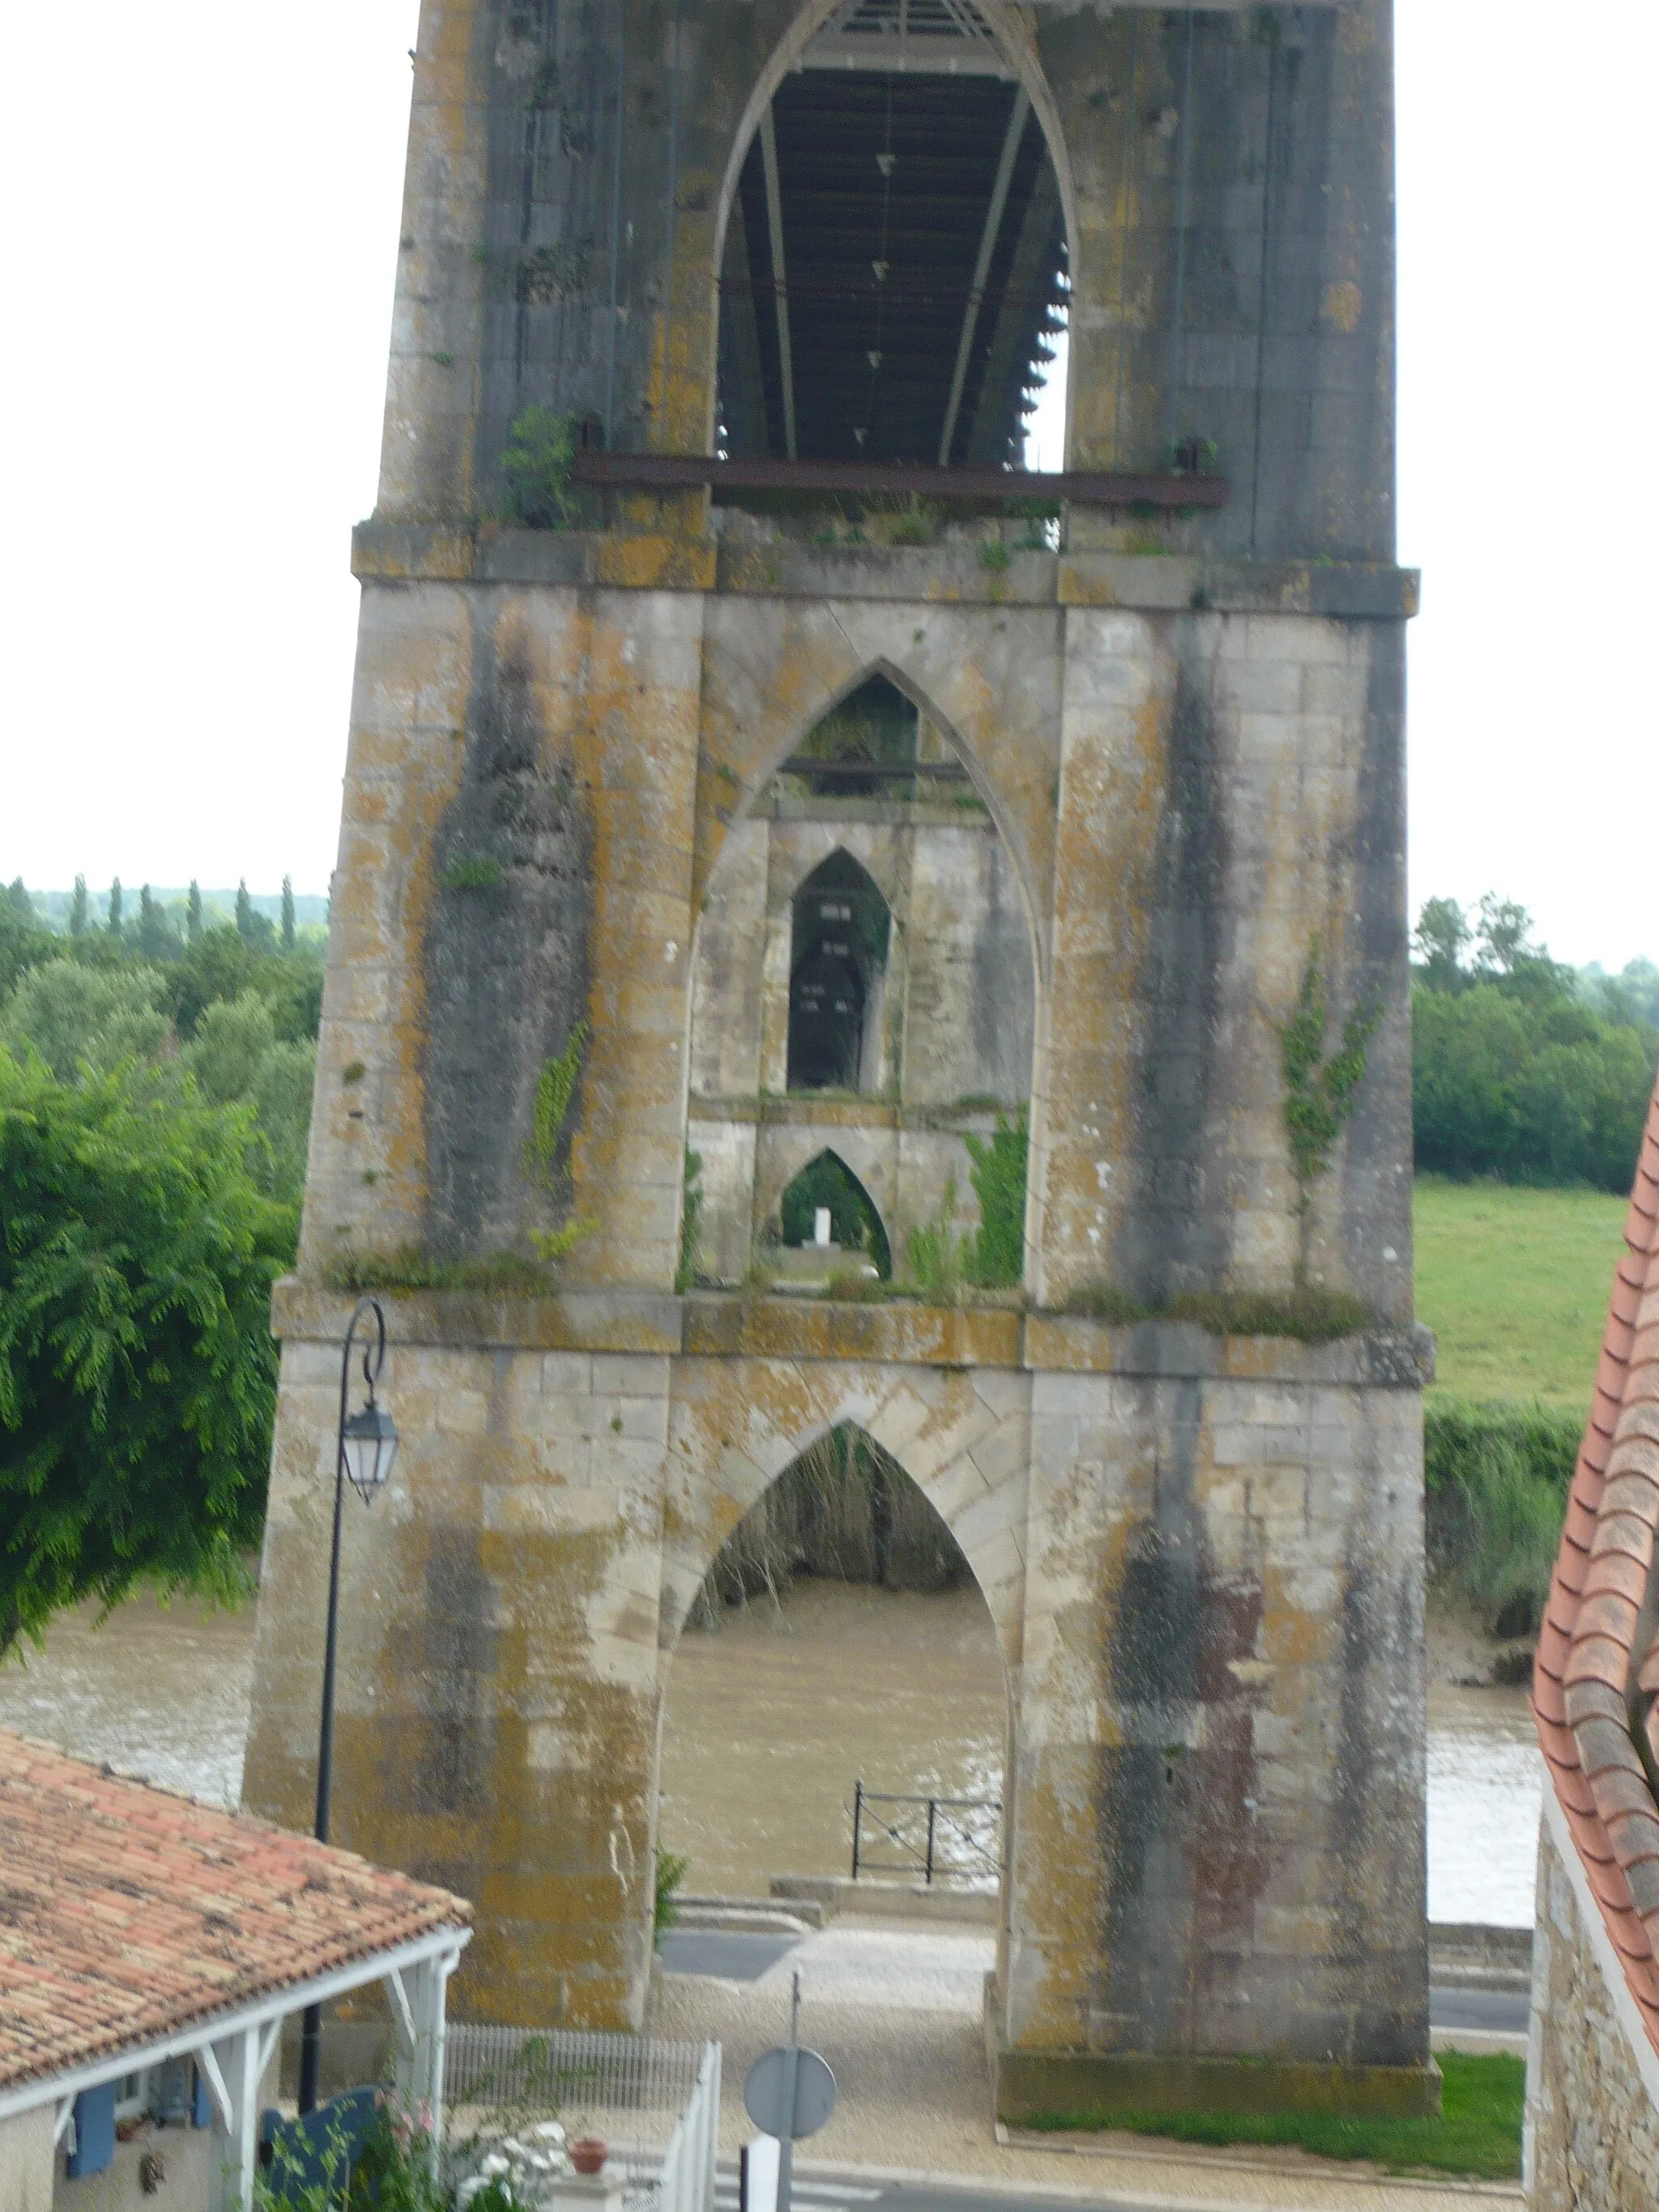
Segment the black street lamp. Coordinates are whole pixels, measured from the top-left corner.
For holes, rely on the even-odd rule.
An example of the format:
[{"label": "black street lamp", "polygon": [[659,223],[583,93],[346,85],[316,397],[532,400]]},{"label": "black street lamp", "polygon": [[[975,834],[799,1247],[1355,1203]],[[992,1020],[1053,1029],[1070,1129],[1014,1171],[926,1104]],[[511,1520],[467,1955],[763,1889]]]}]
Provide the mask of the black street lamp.
[{"label": "black street lamp", "polygon": [[[351,1316],[343,1353],[332,1531],[314,1827],[317,1840],[327,1842],[329,1829],[343,1494],[348,1479],[367,1504],[387,1481],[398,1447],[398,1432],[389,1413],[375,1401],[374,1387],[383,1365],[386,1340],[384,1312],[376,1298],[362,1298]],[[320,2046],[320,2006],[312,2005],[303,2013],[298,2106],[301,2115],[316,2107]],[[359,1322],[372,1312],[378,1334],[373,1350],[365,1343],[361,1357],[368,1402],[349,1417],[347,1410],[352,1350]]]}]

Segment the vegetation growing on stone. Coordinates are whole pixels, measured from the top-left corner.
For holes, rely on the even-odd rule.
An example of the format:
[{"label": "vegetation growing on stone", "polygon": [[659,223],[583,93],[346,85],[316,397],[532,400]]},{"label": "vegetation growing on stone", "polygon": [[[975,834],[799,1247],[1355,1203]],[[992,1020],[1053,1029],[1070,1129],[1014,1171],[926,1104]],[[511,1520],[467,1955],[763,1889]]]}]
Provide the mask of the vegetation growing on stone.
[{"label": "vegetation growing on stone", "polygon": [[1186,1322],[1218,1336],[1258,1336],[1287,1338],[1310,1343],[1327,1343],[1377,1327],[1376,1317],[1356,1300],[1321,1285],[1303,1283],[1286,1292],[1194,1291],[1177,1293],[1161,1302],[1146,1303],[1111,1285],[1082,1285],[1066,1300],[1066,1311],[1097,1318],[1114,1326],[1131,1326],[1144,1322]]},{"label": "vegetation growing on stone", "polygon": [[501,464],[505,489],[505,519],[537,530],[567,527],[577,511],[571,483],[575,448],[573,417],[544,406],[532,406],[514,417]]},{"label": "vegetation growing on stone", "polygon": [[703,1199],[700,1181],[702,1162],[701,1155],[687,1147],[684,1156],[684,1191],[679,1255],[675,1279],[676,1292],[684,1295],[694,1286],[700,1253],[700,1228]]},{"label": "vegetation growing on stone", "polygon": [[1316,940],[1310,950],[1294,1014],[1280,1030],[1282,1073],[1285,1088],[1284,1111],[1292,1162],[1305,1209],[1311,1184],[1327,1171],[1337,1138],[1352,1109],[1354,1093],[1366,1070],[1366,1045],[1382,1018],[1380,1005],[1354,1009],[1345,1024],[1340,1048],[1327,1059],[1323,1055],[1328,1013],[1324,975]]},{"label": "vegetation growing on stone", "polygon": [[1012,1122],[999,1110],[994,1132],[988,1141],[968,1133],[963,1140],[972,1164],[969,1178],[980,1202],[981,1226],[975,1237],[968,1271],[973,1280],[988,1287],[1014,1286],[1023,1279],[1030,1127],[1023,1108]]},{"label": "vegetation growing on stone", "polygon": [[442,879],[444,888],[452,890],[499,889],[505,882],[504,872],[497,860],[488,855],[460,854],[453,857],[445,866]]},{"label": "vegetation growing on stone", "polygon": [[436,1261],[416,1245],[404,1245],[383,1253],[349,1249],[336,1256],[322,1272],[325,1287],[344,1293],[464,1291],[520,1297],[551,1296],[556,1289],[556,1281],[544,1261],[508,1249],[454,1262]]}]

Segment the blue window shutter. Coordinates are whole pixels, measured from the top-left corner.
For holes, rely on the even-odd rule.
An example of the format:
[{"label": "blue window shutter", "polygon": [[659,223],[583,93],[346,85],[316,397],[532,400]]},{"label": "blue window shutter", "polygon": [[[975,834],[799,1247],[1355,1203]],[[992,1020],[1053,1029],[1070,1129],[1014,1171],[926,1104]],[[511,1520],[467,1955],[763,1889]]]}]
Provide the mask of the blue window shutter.
[{"label": "blue window shutter", "polygon": [[195,2129],[205,2129],[211,2124],[213,2116],[210,2093],[200,2069],[192,2065],[192,2092],[190,2124]]},{"label": "blue window shutter", "polygon": [[112,2163],[115,2138],[116,2082],[112,2081],[80,2094],[75,2100],[74,2117],[76,2148],[69,2156],[65,2168],[68,2178],[79,2178],[106,2170]]}]

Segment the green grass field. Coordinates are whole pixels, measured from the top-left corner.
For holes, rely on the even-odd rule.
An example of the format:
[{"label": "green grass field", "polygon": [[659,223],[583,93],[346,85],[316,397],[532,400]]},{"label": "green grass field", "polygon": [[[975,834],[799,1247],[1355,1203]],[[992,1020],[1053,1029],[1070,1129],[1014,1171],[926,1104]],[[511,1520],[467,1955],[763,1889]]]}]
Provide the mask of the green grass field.
[{"label": "green grass field", "polygon": [[1437,1334],[1438,1358],[1435,1395],[1471,1399],[1534,1400],[1581,1414],[1588,1406],[1627,1202],[1625,1199],[1587,1189],[1523,1188],[1485,1182],[1461,1184],[1426,1176],[1415,1184],[1414,1212],[1416,1315]]},{"label": "green grass field", "polygon": [[1525,2068],[1520,2059],[1504,2055],[1475,2057],[1443,2051],[1437,2057],[1443,2079],[1443,2111],[1437,2119],[1346,2120],[1316,2115],[1198,2114],[1175,2118],[1087,2112],[1031,2121],[1032,2128],[1068,2130],[1118,2129],[1215,2146],[1242,2144],[1296,2146],[1324,2158],[1370,2160],[1393,2172],[1435,2171],[1502,2179],[1519,2175]]}]

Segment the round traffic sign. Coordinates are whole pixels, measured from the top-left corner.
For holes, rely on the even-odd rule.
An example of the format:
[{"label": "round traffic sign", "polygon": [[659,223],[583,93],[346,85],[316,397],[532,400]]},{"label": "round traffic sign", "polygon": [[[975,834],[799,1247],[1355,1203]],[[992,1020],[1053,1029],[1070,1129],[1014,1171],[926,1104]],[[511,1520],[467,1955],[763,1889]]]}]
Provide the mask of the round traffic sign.
[{"label": "round traffic sign", "polygon": [[[797,2047],[791,2051],[779,2046],[763,2054],[754,2064],[746,2079],[744,2094],[745,2107],[753,2123],[765,2133],[781,2139],[799,2140],[814,2133],[828,2121],[836,2104],[836,2087],[832,2070],[822,2056],[809,2048]],[[793,2057],[796,2067],[793,2116],[785,2115],[787,2062]]]}]

